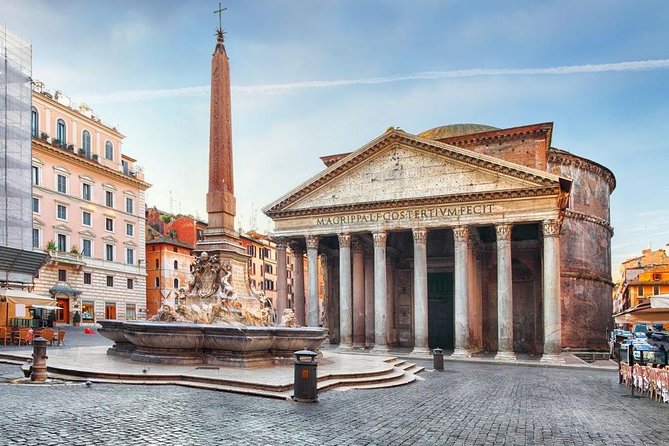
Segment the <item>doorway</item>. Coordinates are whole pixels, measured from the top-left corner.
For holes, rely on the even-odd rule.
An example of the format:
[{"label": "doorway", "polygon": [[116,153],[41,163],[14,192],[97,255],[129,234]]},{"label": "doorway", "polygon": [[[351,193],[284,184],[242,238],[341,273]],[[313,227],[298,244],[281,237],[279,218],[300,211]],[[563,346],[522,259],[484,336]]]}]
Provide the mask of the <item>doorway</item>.
[{"label": "doorway", "polygon": [[69,309],[69,298],[57,298],[57,306],[60,309],[56,311],[57,319],[56,321],[59,323],[69,323],[70,314]]},{"label": "doorway", "polygon": [[105,303],[105,319],[116,319],[116,304],[114,303],[107,303],[109,302]]},{"label": "doorway", "polygon": [[428,273],[428,341],[430,348],[441,348],[445,350],[452,350],[454,347],[454,301],[453,272],[436,272],[434,273]]}]

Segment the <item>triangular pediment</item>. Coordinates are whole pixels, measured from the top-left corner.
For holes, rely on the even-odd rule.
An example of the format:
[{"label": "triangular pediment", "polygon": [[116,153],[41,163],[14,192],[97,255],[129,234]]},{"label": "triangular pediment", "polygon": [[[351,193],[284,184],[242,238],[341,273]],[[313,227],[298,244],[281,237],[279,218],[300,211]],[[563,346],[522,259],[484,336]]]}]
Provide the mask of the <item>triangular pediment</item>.
[{"label": "triangular pediment", "polygon": [[442,197],[475,197],[483,194],[514,193],[518,195],[521,191],[556,190],[560,187],[560,178],[554,175],[457,147],[417,137],[398,130],[392,130],[347,156],[264,209],[269,216],[327,208],[353,206],[364,204],[372,206],[376,203],[405,202]]},{"label": "triangular pediment", "polygon": [[54,225],[53,226],[54,230],[58,232],[68,232],[66,233],[72,232],[71,228],[65,224],[61,223]]},{"label": "triangular pediment", "polygon": [[95,238],[96,236],[96,235],[92,230],[88,229],[84,229],[84,230],[79,231],[79,234],[84,237]]}]

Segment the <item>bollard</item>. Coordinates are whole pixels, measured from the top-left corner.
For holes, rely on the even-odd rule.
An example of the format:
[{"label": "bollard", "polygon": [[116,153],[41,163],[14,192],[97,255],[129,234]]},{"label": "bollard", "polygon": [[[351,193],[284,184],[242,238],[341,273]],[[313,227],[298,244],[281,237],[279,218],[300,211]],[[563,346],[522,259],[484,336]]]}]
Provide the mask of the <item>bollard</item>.
[{"label": "bollard", "polygon": [[433,367],[435,371],[443,371],[444,369],[444,363],[443,350],[439,348],[435,348],[434,350],[433,348]]},{"label": "bollard", "polygon": [[37,337],[33,342],[33,359],[32,372],[30,377],[31,381],[44,382],[47,380],[47,364],[46,360],[48,359],[47,354],[47,340],[41,337]]},{"label": "bollard", "polygon": [[310,403],[318,401],[317,394],[317,364],[315,360],[317,353],[305,349],[294,353],[296,357],[294,373],[294,394],[291,398],[295,401],[300,402]]}]

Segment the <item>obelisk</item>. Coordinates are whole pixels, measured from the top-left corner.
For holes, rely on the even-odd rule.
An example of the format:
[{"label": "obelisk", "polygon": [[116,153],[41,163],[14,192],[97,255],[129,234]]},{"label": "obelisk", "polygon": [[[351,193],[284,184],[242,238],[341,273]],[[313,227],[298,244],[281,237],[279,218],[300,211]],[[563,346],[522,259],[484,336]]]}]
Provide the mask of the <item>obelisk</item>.
[{"label": "obelisk", "polygon": [[232,146],[230,73],[229,63],[224,44],[224,32],[220,25],[217,31],[217,42],[212,56],[211,69],[210,133],[209,150],[209,178],[207,198],[208,227],[204,232],[204,240],[197,243],[195,253],[207,252],[211,255],[216,254],[223,261],[230,261],[233,268],[233,285],[237,294],[248,295],[248,273],[246,269],[248,255],[240,242],[239,235],[235,228],[236,200],[234,194],[233,159]]}]

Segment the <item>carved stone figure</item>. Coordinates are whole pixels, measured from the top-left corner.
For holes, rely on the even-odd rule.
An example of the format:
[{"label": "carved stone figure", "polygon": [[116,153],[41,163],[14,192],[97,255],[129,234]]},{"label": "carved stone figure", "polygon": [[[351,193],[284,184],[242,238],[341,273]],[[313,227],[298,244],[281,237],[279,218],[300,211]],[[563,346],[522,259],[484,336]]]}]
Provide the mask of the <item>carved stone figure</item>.
[{"label": "carved stone figure", "polygon": [[222,269],[222,276],[220,280],[221,290],[221,295],[222,299],[232,299],[237,298],[233,287],[230,282],[232,275],[232,264],[227,260],[223,262]]},{"label": "carved stone figure", "polygon": [[188,297],[196,297],[202,300],[210,300],[217,295],[220,287],[221,273],[219,260],[217,255],[211,256],[206,252],[202,252],[201,255],[195,258],[195,263],[191,265],[191,276],[189,283]]},{"label": "carved stone figure", "polygon": [[281,324],[279,325],[286,327],[297,327],[298,325],[295,315],[292,309],[288,308],[285,308],[281,320]]}]

